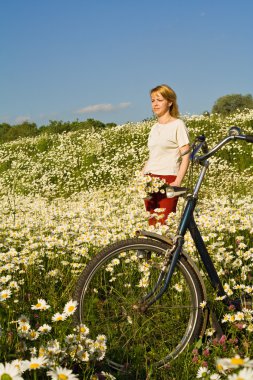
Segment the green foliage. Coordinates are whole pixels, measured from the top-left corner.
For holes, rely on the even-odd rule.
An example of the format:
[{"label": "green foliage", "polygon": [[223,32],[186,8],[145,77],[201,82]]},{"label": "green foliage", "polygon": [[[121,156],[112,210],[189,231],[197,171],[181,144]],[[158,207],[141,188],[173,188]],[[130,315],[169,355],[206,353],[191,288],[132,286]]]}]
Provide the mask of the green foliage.
[{"label": "green foliage", "polygon": [[11,128],[11,126],[10,125],[6,123],[2,123],[1,125],[0,123],[0,141],[2,142],[4,141],[8,141],[5,138],[5,137],[8,133]]},{"label": "green foliage", "polygon": [[58,121],[51,121],[50,119],[49,125],[45,128],[43,128],[43,132],[45,132],[49,134],[60,134],[64,132],[68,132],[71,130],[71,126],[70,123],[66,122]]},{"label": "green foliage", "polygon": [[37,135],[38,133],[37,127],[35,123],[31,123],[26,121],[19,125],[11,126],[10,125],[5,123],[1,124],[0,125],[0,142],[4,142],[11,141],[21,138],[28,137],[32,137]]},{"label": "green foliage", "polygon": [[47,135],[54,134],[61,134],[76,131],[98,131],[102,129],[115,127],[117,125],[114,123],[109,123],[105,124],[100,121],[92,119],[88,119],[85,121],[81,121],[77,120],[72,122],[66,122],[60,121],[50,120],[49,125],[45,125],[38,128],[35,123],[25,122],[24,123],[12,126],[7,123],[0,124],[0,143],[8,142],[27,137],[33,137],[38,135],[47,134]]},{"label": "green foliage", "polygon": [[217,99],[212,109],[212,113],[222,114],[223,115],[227,115],[232,114],[239,110],[242,111],[245,109],[252,109],[253,107],[253,98],[251,94],[244,95],[238,94],[229,94],[231,95],[226,95],[221,97]]}]

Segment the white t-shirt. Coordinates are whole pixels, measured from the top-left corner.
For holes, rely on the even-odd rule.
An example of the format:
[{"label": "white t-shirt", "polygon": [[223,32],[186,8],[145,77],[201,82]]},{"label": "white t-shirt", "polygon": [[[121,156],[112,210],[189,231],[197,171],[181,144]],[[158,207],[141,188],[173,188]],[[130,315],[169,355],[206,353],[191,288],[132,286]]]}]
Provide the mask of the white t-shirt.
[{"label": "white t-shirt", "polygon": [[149,173],[161,175],[177,175],[179,169],[180,163],[180,152],[179,148],[189,143],[189,135],[186,127],[184,122],[180,119],[177,119],[173,121],[166,124],[161,124],[157,123],[152,126],[149,136],[148,141],[149,154],[149,158],[145,166],[145,174]]}]

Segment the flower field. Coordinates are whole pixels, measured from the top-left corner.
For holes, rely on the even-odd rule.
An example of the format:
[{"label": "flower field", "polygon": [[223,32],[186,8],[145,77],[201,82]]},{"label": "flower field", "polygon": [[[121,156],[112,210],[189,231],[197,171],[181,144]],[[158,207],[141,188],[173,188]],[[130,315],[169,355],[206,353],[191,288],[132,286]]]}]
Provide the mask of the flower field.
[{"label": "flower field", "polygon": [[[114,379],[108,368],[103,368],[103,360],[106,355],[106,337],[102,333],[94,337],[88,326],[74,326],[72,320],[76,307],[76,302],[72,300],[72,293],[78,276],[89,260],[103,247],[115,241],[135,236],[135,230],[155,228],[148,226],[142,198],[143,188],[136,175],[147,158],[147,139],[153,120],[102,129],[101,132],[89,130],[71,132],[60,135],[44,135],[34,138],[27,138],[0,145],[0,194],[1,198],[0,221],[0,339],[0,379]],[[225,146],[216,157],[210,159],[210,168],[201,192],[196,212],[196,220],[228,294],[237,297],[253,294],[253,251],[252,242],[253,220],[252,189],[253,185],[252,144],[236,142]],[[220,317],[229,334],[224,335],[222,342],[217,340],[209,328],[205,342],[199,343],[158,375],[156,379],[237,378],[232,376],[240,371],[251,377],[240,377],[247,379],[253,378],[252,362],[253,306],[252,302],[240,312],[228,310]],[[184,117],[192,138],[205,133],[209,148],[228,134],[229,126],[238,125],[244,134],[253,134],[253,111],[247,111],[223,119],[217,115]],[[169,216],[167,226],[157,227],[159,233],[175,232],[178,220],[184,201],[180,198],[178,214]],[[185,181],[184,186],[191,187],[198,173],[198,167],[194,165]],[[197,261],[195,249],[188,235],[184,249]],[[216,362],[217,358],[227,358],[227,362]],[[177,368],[178,364],[182,370],[180,377]]]}]

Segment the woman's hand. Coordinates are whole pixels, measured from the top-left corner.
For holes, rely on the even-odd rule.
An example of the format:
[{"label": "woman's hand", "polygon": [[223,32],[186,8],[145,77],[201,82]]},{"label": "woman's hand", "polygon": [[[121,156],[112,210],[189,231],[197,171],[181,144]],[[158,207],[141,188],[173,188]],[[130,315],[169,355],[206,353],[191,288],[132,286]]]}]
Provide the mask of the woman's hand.
[{"label": "woman's hand", "polygon": [[177,179],[168,185],[173,186],[180,187],[181,186],[181,182],[179,181],[177,181]]}]

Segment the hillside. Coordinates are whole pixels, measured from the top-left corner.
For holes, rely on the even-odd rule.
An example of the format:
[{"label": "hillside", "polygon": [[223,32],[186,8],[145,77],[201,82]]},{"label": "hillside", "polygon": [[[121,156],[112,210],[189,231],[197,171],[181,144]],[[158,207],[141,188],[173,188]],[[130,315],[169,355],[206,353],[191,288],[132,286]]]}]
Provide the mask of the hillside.
[{"label": "hillside", "polygon": [[[129,123],[125,125],[94,130],[90,129],[60,134],[42,135],[32,138],[25,138],[0,145],[0,194],[12,193],[26,195],[38,195],[51,198],[62,196],[66,197],[78,192],[106,186],[126,184],[133,178],[135,171],[140,169],[147,156],[147,138],[153,120],[136,123]],[[184,118],[189,129],[192,139],[198,134],[205,134],[210,147],[227,135],[229,126],[236,125],[242,128],[244,134],[252,134],[253,126],[253,112],[246,113],[227,118],[221,118],[214,115],[210,117],[198,116]],[[252,147],[246,144],[236,143],[226,147],[215,159],[215,164],[210,171],[211,176],[221,174],[229,166],[226,176],[222,175],[220,180],[226,180],[230,185],[232,180],[233,186],[237,186],[240,181],[239,172],[248,182],[248,173],[251,161]]]},{"label": "hillside", "polygon": [[[136,230],[152,228],[148,226],[141,195],[143,190],[136,174],[147,157],[147,137],[153,121],[149,120],[138,123],[130,123],[120,126],[111,126],[100,131],[79,131],[21,139],[0,145],[0,194],[1,198],[0,221],[0,269],[1,273],[0,292],[0,343],[1,347],[0,362],[10,362],[14,359],[24,360],[40,355],[51,358],[47,368],[62,365],[72,369],[78,364],[82,377],[89,380],[94,368],[94,359],[103,357],[106,347],[97,344],[97,337],[87,328],[87,346],[83,347],[78,342],[78,349],[74,353],[71,339],[77,336],[70,314],[63,313],[71,299],[77,278],[92,256],[108,244],[135,235]],[[252,295],[253,250],[252,246],[253,216],[252,190],[253,184],[252,157],[253,145],[237,142],[225,146],[215,158],[210,159],[210,168],[201,192],[196,211],[196,220],[228,294],[240,298],[242,290]],[[251,341],[253,328],[252,307],[249,312],[239,315],[231,308],[224,317],[229,336],[241,340],[236,346],[227,339],[226,350],[223,343],[209,339],[207,348],[199,345],[192,354],[192,348],[177,362],[164,370],[164,379],[168,379],[168,370],[175,380],[195,379],[197,371],[204,361],[208,363],[208,367],[214,374],[216,357],[231,357],[237,355],[253,358]],[[238,124],[244,134],[253,134],[253,113],[249,112],[226,118],[197,116],[184,118],[189,129],[192,141],[196,135],[205,134],[210,148],[222,138],[227,136],[229,127]],[[185,200],[180,199],[178,213],[170,215],[167,225],[156,229],[158,233],[175,234],[178,220]],[[185,180],[185,184],[191,188],[200,168],[196,164]],[[184,249],[197,261],[195,247],[187,234]],[[32,378],[46,379],[45,368],[40,366]],[[86,360],[80,360],[80,356],[85,350]],[[207,349],[212,353],[207,357],[203,352]],[[178,364],[182,370],[178,373]]]}]

